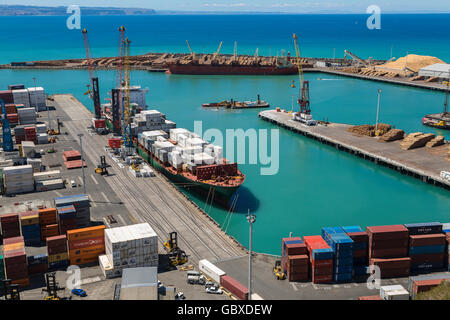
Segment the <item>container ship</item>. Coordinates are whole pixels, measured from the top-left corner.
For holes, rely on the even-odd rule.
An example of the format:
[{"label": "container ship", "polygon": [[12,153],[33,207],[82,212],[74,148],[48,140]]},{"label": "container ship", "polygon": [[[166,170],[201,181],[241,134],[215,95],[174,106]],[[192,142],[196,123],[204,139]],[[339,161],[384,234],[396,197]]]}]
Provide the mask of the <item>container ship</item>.
[{"label": "container ship", "polygon": [[[175,123],[166,119],[165,115],[156,110],[143,110],[133,116],[132,130],[133,144],[138,155],[154,168],[163,174],[178,186],[208,196],[208,200],[227,206],[231,197],[244,182],[245,176],[238,168],[237,163],[230,163],[222,157],[223,151],[222,147],[213,145],[203,140],[196,134],[182,128],[177,128]],[[119,149],[121,145],[121,138],[109,138],[109,146],[113,149]],[[112,126],[109,115],[105,114],[107,125]]]},{"label": "container ship", "polygon": [[168,62],[166,73],[171,74],[198,75],[293,75],[299,72],[297,66],[291,63],[290,55],[279,58],[270,58],[269,61],[256,57],[221,57],[221,59],[213,59],[206,55],[199,59],[192,57],[188,60],[178,60],[174,62]]}]

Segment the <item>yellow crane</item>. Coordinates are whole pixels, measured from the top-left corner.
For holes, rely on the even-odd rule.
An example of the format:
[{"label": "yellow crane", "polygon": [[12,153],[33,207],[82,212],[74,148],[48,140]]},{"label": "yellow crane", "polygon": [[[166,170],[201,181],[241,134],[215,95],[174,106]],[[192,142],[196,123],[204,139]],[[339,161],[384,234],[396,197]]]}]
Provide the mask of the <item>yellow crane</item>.
[{"label": "yellow crane", "polygon": [[189,49],[192,59],[193,60],[195,60],[195,52],[193,52],[193,51],[188,40],[186,40],[187,45]]},{"label": "yellow crane", "polygon": [[221,49],[221,47],[223,43],[223,41],[221,41],[217,50],[213,55],[214,60],[216,57],[217,59],[217,55],[218,56]]},{"label": "yellow crane", "polygon": [[305,81],[304,78],[301,62],[301,58],[297,35],[294,32],[293,37],[296,54],[296,62],[298,70],[300,90],[299,94],[298,103],[300,106],[300,114],[305,114],[309,115],[311,111],[310,112],[309,89],[309,81]]}]

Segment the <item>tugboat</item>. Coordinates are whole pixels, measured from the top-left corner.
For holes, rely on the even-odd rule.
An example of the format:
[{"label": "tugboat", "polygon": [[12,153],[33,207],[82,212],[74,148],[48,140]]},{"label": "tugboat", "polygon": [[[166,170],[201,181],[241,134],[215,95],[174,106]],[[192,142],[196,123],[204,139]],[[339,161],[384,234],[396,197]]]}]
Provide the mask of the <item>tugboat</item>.
[{"label": "tugboat", "polygon": [[431,127],[435,128],[440,129],[450,130],[450,112],[448,112],[449,92],[449,82],[447,82],[447,88],[445,96],[444,108],[442,113],[433,114],[425,115],[422,119],[422,124]]}]

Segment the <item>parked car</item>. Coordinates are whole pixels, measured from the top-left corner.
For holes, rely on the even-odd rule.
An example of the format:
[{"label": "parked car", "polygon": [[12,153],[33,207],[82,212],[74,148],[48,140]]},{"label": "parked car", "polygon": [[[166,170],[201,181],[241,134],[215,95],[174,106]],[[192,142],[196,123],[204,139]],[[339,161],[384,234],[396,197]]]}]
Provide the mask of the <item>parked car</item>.
[{"label": "parked car", "polygon": [[87,295],[86,291],[85,291],[81,289],[73,289],[72,292],[72,294],[82,297],[86,297]]},{"label": "parked car", "polygon": [[210,286],[205,289],[206,292],[212,294],[221,294],[224,292],[221,289],[216,286]]},{"label": "parked car", "polygon": [[184,292],[179,292],[175,295],[175,299],[178,300],[184,300],[185,298],[184,294],[182,293]]}]

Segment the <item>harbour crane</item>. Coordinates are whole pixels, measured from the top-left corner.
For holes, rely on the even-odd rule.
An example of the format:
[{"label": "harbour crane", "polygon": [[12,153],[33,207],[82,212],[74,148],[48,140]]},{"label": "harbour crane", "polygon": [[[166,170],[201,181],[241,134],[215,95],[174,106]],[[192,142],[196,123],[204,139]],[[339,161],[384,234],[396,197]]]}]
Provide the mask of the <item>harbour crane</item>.
[{"label": "harbour crane", "polygon": [[132,153],[133,147],[132,137],[131,130],[131,117],[130,94],[130,45],[131,41],[127,38],[123,41],[124,65],[124,81],[123,110],[123,126],[122,124],[123,132],[124,146],[125,154],[128,155]]},{"label": "harbour crane", "polygon": [[119,60],[117,64],[116,75],[116,88],[121,88],[123,79],[123,65],[124,63],[123,58],[124,60],[123,53],[123,45],[125,38],[125,32],[126,30],[124,26],[122,26],[118,28],[119,34],[119,41],[118,46],[119,50],[118,54]]},{"label": "harbour crane", "polygon": [[94,104],[95,116],[96,120],[101,118],[100,105],[100,101],[99,92],[98,77],[95,76],[95,72],[93,66],[91,55],[89,42],[87,29],[84,28],[82,31],[84,42],[86,53],[86,58],[88,66],[89,76],[90,80],[90,84],[92,91],[88,90],[88,92],[93,100]]},{"label": "harbour crane", "polygon": [[359,65],[363,65],[365,67],[369,66],[368,65],[368,63],[362,59],[355,55],[351,52],[347,50],[344,50],[344,57],[345,59],[348,55],[349,56]]},{"label": "harbour crane", "polygon": [[192,49],[188,40],[186,40],[187,45],[189,49],[192,59],[193,60],[195,60],[196,56],[194,51]]},{"label": "harbour crane", "polygon": [[8,121],[6,109],[4,101],[0,98],[1,110],[2,129],[3,145],[3,150],[7,152],[9,152],[13,151],[13,143],[11,131],[9,121]]},{"label": "harbour crane", "polygon": [[218,54],[219,55],[223,42],[224,41],[221,41],[217,50],[213,55],[214,60],[216,57],[217,59]]},{"label": "harbour crane", "polygon": [[296,54],[296,63],[298,68],[299,80],[299,86],[300,84],[299,92],[298,103],[300,107],[300,111],[297,113],[295,113],[293,119],[299,121],[308,125],[314,125],[318,122],[312,119],[310,107],[309,86],[309,81],[304,80],[303,71],[301,63],[301,58],[297,35],[294,33],[293,37]]}]

